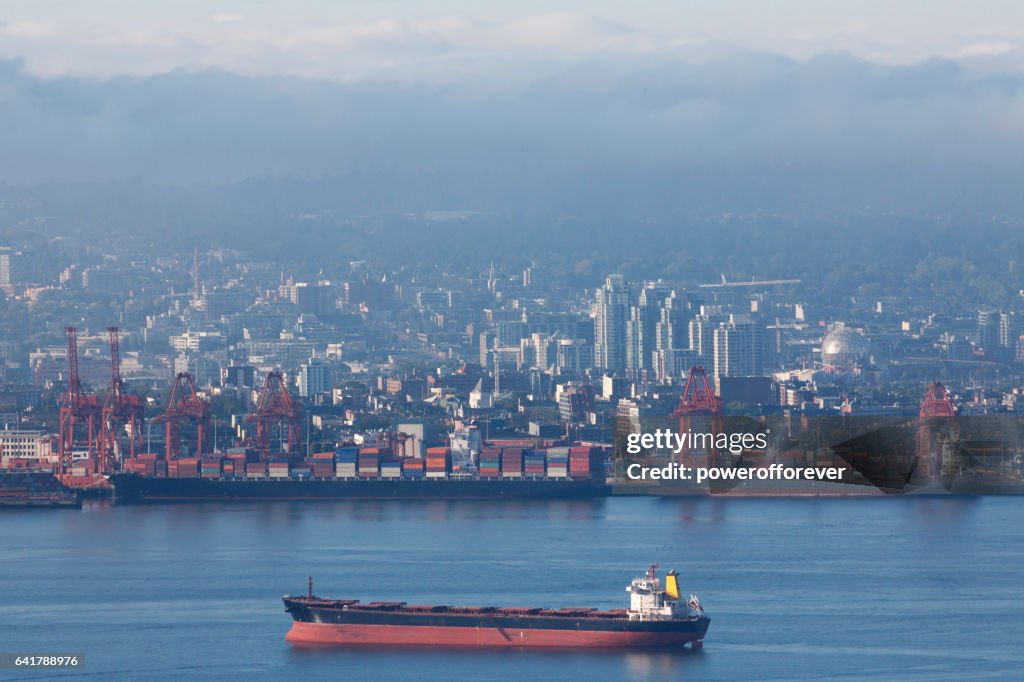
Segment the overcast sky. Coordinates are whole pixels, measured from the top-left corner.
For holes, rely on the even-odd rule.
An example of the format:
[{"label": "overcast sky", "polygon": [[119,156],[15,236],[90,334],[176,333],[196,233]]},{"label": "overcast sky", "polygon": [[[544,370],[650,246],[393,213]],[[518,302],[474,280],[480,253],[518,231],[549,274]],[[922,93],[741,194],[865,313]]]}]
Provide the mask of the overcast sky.
[{"label": "overcast sky", "polygon": [[981,211],[1019,207],[1024,151],[1024,1],[781,0],[517,2],[369,0],[276,3],[0,0],[0,178],[0,182],[23,184],[59,180],[133,180],[177,184],[234,181],[259,176],[360,178],[359,194],[379,190],[396,206],[481,208],[539,203],[558,211],[615,200],[630,210],[712,204],[719,208],[801,206],[871,208],[894,206],[919,211],[958,205]]},{"label": "overcast sky", "polygon": [[284,74],[351,79],[402,69],[398,77],[411,78],[431,73],[435,77],[501,59],[532,59],[544,54],[580,56],[608,50],[644,53],[712,42],[803,58],[823,51],[845,51],[870,60],[905,63],[932,57],[996,57],[1018,61],[1024,35],[1024,3],[1014,0],[774,0],[629,0],[605,0],[485,2],[478,0],[297,0],[281,2],[178,0],[174,2],[3,0],[0,4],[0,56],[25,58],[30,71],[37,74],[152,74],[172,69],[217,66],[245,74]]}]

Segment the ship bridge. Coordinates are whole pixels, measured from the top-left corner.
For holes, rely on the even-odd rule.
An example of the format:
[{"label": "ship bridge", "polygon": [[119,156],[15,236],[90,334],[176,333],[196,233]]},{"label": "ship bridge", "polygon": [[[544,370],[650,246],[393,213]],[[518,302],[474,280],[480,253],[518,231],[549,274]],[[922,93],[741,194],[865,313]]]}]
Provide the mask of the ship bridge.
[{"label": "ship bridge", "polygon": [[703,610],[696,595],[689,595],[689,600],[683,600],[679,587],[677,571],[669,571],[666,575],[664,589],[656,573],[657,565],[651,565],[644,576],[634,578],[626,590],[630,595],[630,606],[627,612],[630,620],[650,621],[695,618],[703,617]]}]

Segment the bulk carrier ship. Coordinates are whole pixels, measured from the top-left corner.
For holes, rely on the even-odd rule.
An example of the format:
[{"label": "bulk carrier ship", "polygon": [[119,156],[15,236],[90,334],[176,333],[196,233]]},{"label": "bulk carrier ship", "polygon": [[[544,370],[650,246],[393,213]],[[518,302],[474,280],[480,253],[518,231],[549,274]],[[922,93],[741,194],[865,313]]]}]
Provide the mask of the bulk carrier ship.
[{"label": "bulk carrier ship", "polygon": [[137,503],[249,500],[408,499],[584,499],[609,495],[610,487],[605,483],[603,451],[599,447],[568,446],[534,450],[517,447],[484,447],[474,463],[452,465],[450,448],[428,448],[424,458],[392,458],[380,448],[345,447],[298,461],[283,457],[249,462],[246,452],[213,457],[165,461],[150,455],[125,464],[128,471],[110,475],[118,502]]},{"label": "bulk carrier ship", "polygon": [[294,621],[284,639],[295,644],[335,645],[424,646],[470,647],[619,648],[682,647],[689,643],[694,650],[701,647],[710,622],[695,594],[683,597],[676,571],[667,572],[664,589],[655,574],[656,566],[651,566],[644,576],[635,578],[626,589],[630,594],[629,608],[603,611],[591,608],[458,607],[439,605],[409,605],[404,602],[368,602],[329,599],[313,596],[311,578],[306,596],[284,596],[284,606]]}]

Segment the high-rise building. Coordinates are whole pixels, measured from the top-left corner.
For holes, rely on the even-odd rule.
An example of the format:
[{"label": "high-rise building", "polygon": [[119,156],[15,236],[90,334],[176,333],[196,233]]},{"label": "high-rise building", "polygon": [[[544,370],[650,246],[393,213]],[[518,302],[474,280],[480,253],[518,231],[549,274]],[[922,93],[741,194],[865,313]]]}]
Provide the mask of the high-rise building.
[{"label": "high-rise building", "polygon": [[479,363],[482,367],[486,367],[490,365],[492,361],[492,357],[494,337],[492,333],[485,331],[479,334]]},{"label": "high-rise building", "polygon": [[696,352],[696,363],[708,369],[713,369],[715,360],[714,345],[715,333],[719,325],[729,319],[722,312],[719,306],[701,306],[698,313],[689,323],[689,347]]},{"label": "high-rise building", "polygon": [[12,282],[11,261],[12,249],[9,247],[0,247],[0,287],[5,287],[10,286]]},{"label": "high-rise building", "polygon": [[666,383],[670,380],[679,380],[687,374],[690,368],[697,364],[696,352],[691,349],[664,349],[652,352],[655,375],[659,383]]},{"label": "high-rise building", "polygon": [[221,380],[221,364],[207,354],[192,352],[181,352],[175,356],[173,366],[174,373],[188,372],[192,375],[197,385],[203,387],[215,385]]},{"label": "high-rise building", "polygon": [[[529,339],[525,339],[521,342],[523,365],[528,357],[532,357],[532,361],[525,366],[546,369],[555,363],[555,347],[560,337],[535,332],[531,334]],[[529,351],[525,347],[529,345]]]},{"label": "high-rise building", "polygon": [[763,372],[763,326],[760,320],[750,315],[731,314],[726,322],[721,322],[714,331],[714,377],[741,377],[760,376]]},{"label": "high-rise building", "polygon": [[655,351],[690,348],[688,323],[693,316],[688,301],[684,300],[677,292],[673,292],[663,300],[658,312],[659,316],[655,332]]},{"label": "high-rise building", "polygon": [[595,363],[598,368],[612,372],[623,372],[626,368],[626,324],[630,303],[629,288],[621,275],[609,275],[603,287],[596,291],[595,340]]},{"label": "high-rise building", "polygon": [[221,368],[221,384],[227,386],[234,386],[248,388],[252,389],[256,387],[256,374],[255,367],[251,365],[238,365],[232,364]]},{"label": "high-rise building", "polygon": [[593,408],[593,398],[592,389],[587,386],[574,386],[567,386],[561,393],[558,400],[559,404],[559,416],[562,421],[571,423],[583,421],[587,411]]},{"label": "high-rise building", "polygon": [[517,320],[501,321],[496,324],[495,333],[497,339],[500,344],[507,346],[518,346],[520,341],[529,336],[529,329],[527,324],[521,320]]},{"label": "high-rise building", "polygon": [[630,313],[626,323],[626,368],[631,375],[638,376],[641,370],[652,368],[653,353],[656,348],[659,321],[663,304],[673,294],[667,285],[659,283],[646,283],[640,292],[637,303],[630,307]]},{"label": "high-rise building", "polygon": [[326,392],[330,389],[330,377],[328,369],[318,358],[310,358],[310,360],[301,366],[297,379],[299,395],[303,397],[311,397]]},{"label": "high-rise building", "polygon": [[1015,347],[1019,332],[1016,315],[1013,313],[999,313],[998,345],[1002,348],[1007,349]]},{"label": "high-rise building", "polygon": [[990,309],[983,309],[978,311],[977,322],[977,346],[990,353],[995,351],[999,344],[1000,320],[1000,316],[997,311]]},{"label": "high-rise building", "polygon": [[559,373],[580,374],[594,367],[594,348],[583,340],[577,339],[560,339],[555,350],[557,370]]},{"label": "high-rise building", "polygon": [[310,283],[302,282],[296,283],[289,279],[287,283],[281,284],[278,288],[279,297],[297,306],[301,312],[319,315],[330,315],[337,309],[335,305],[336,297],[332,287],[323,283]]}]

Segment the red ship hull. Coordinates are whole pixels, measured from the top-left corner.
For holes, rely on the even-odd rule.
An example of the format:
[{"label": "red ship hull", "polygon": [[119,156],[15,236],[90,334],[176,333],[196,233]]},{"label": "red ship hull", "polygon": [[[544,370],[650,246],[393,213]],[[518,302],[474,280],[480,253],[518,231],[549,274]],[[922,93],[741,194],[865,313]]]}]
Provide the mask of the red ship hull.
[{"label": "red ship hull", "polygon": [[496,627],[466,627],[336,624],[293,622],[285,641],[298,644],[345,645],[432,646],[471,647],[623,648],[679,647],[691,642],[698,648],[700,635],[694,632],[637,632],[582,630],[548,630],[539,628],[515,629]]}]

